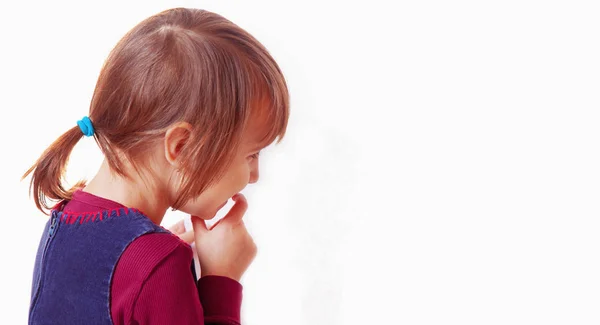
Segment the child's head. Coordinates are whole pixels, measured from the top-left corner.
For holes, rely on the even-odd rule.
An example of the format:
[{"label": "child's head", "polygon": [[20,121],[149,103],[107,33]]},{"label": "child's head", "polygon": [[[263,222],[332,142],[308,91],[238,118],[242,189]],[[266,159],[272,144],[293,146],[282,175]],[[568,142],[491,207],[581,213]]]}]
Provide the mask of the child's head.
[{"label": "child's head", "polygon": [[[258,162],[256,152],[285,135],[289,113],[288,91],[285,80],[276,62],[256,39],[239,27],[221,16],[204,10],[178,8],[164,11],[141,22],[123,37],[111,52],[102,69],[91,102],[89,116],[95,131],[95,139],[103,152],[110,168],[116,175],[130,180],[141,179],[168,196],[172,207],[193,214],[212,213],[231,196],[258,179]],[[46,199],[59,200],[70,199],[73,192],[81,183],[68,190],[61,183],[66,163],[73,148],[83,135],[79,127],[74,126],[51,145],[24,177],[33,171],[31,183],[37,207],[45,212],[50,206]]]}]

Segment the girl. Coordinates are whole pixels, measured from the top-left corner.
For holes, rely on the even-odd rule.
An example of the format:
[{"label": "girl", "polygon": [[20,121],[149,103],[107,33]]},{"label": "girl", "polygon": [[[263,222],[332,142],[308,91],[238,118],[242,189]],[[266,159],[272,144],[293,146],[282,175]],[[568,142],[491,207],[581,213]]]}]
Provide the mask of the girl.
[{"label": "girl", "polygon": [[[102,69],[92,98],[89,114],[54,142],[22,178],[32,174],[31,187],[37,208],[50,216],[41,240],[35,263],[29,324],[240,324],[242,287],[239,281],[256,254],[256,248],[242,221],[247,205],[244,196],[238,193],[248,184],[258,181],[258,156],[260,150],[284,136],[289,115],[288,92],[285,80],[277,64],[262,45],[244,30],[221,16],[204,10],[178,8],[164,11],[141,22],[123,37],[111,52]],[[68,190],[61,182],[71,150],[83,135],[93,137],[106,157],[97,174],[89,183],[80,182]],[[185,234],[181,223],[172,229],[182,238],[159,226],[168,207],[192,214],[193,234]],[[226,216],[208,230],[204,221],[211,219],[230,197],[236,202]],[[201,268],[199,281],[194,273],[191,247],[181,239],[195,243]],[[59,201],[52,208],[48,200]]]}]

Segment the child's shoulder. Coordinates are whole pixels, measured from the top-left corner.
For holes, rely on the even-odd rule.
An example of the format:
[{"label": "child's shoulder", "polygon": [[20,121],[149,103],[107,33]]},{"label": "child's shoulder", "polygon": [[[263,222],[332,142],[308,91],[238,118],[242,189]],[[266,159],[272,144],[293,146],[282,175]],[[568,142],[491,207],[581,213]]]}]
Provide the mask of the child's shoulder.
[{"label": "child's shoulder", "polygon": [[138,282],[142,282],[150,276],[152,272],[159,267],[164,268],[179,268],[183,267],[190,268],[193,260],[193,253],[191,247],[180,239],[175,235],[169,232],[155,232],[142,235],[131,242],[122,254],[115,268],[114,279],[115,283],[129,283],[129,285],[134,285]]},{"label": "child's shoulder", "polygon": [[120,261],[124,260],[129,260],[135,263],[134,265],[138,265],[142,264],[146,267],[152,268],[166,259],[175,256],[179,260],[185,260],[187,264],[192,261],[193,254],[191,246],[184,242],[177,236],[167,230],[164,232],[155,232],[142,235],[131,242],[122,254]]},{"label": "child's shoulder", "polygon": [[[139,236],[128,245],[116,265],[111,284],[111,313],[114,319],[127,318],[132,317],[136,303],[140,299],[146,303],[153,301],[148,299],[156,292],[164,292],[164,285],[185,283],[193,279],[191,269],[193,261],[193,253],[191,247],[186,243],[182,241],[175,235],[169,232],[153,232]],[[142,294],[148,295],[144,299],[140,298]],[[184,276],[189,271],[189,277]]]}]

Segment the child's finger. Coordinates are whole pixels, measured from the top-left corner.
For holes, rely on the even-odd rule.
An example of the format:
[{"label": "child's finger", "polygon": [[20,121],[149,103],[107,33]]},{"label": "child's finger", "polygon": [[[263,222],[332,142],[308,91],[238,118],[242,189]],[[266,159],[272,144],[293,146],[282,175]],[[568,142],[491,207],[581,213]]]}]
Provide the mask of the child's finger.
[{"label": "child's finger", "polygon": [[219,220],[212,225],[209,230],[213,230],[224,218],[223,218]]},{"label": "child's finger", "polygon": [[195,231],[192,230],[179,234],[178,235],[181,240],[189,244],[193,243],[195,238],[194,236],[194,232]]},{"label": "child's finger", "polygon": [[237,225],[242,219],[246,211],[247,211],[248,205],[247,201],[244,195],[240,193],[231,198],[235,201],[235,203],[228,213],[220,221],[229,223],[233,225]]},{"label": "child's finger", "polygon": [[194,233],[198,236],[207,233],[209,230],[207,228],[204,220],[198,217],[192,215],[191,219],[193,227]]},{"label": "child's finger", "polygon": [[181,234],[185,232],[185,226],[183,218],[182,220],[181,220],[169,228],[170,229],[168,230],[177,235]]}]

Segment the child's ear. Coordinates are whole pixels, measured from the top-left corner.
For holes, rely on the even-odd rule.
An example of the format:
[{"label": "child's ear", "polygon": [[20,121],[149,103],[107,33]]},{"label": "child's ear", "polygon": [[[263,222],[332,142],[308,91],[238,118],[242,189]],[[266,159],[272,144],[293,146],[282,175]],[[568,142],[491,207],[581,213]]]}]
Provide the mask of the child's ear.
[{"label": "child's ear", "polygon": [[164,142],[165,157],[168,162],[172,165],[176,166],[176,161],[182,149],[187,142],[191,134],[192,127],[189,123],[185,122],[180,122],[173,125],[167,130],[165,135]]}]

